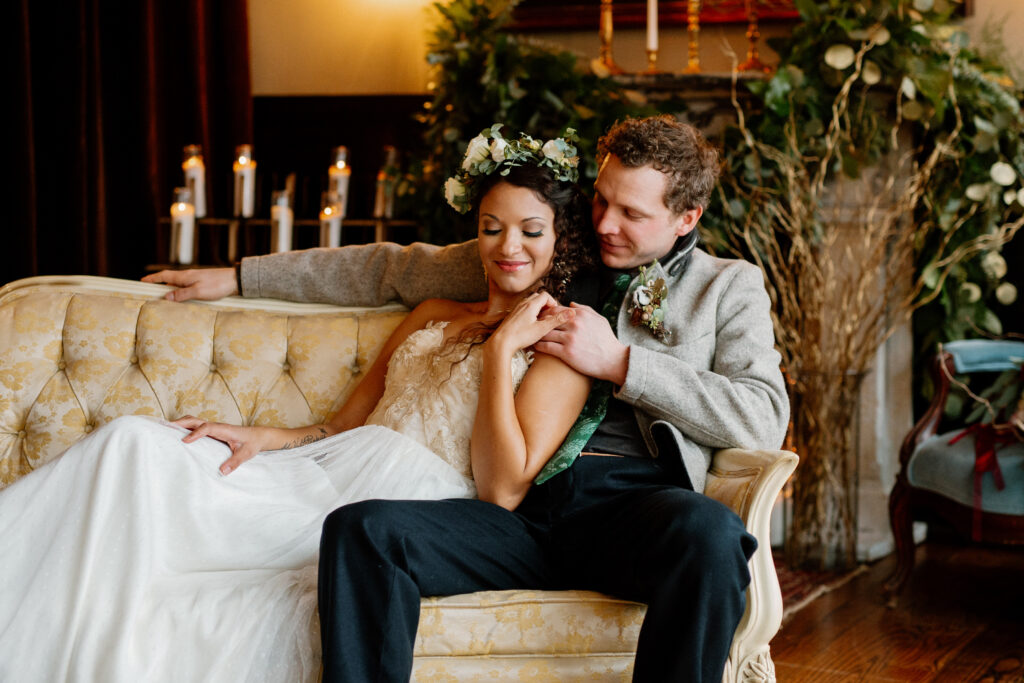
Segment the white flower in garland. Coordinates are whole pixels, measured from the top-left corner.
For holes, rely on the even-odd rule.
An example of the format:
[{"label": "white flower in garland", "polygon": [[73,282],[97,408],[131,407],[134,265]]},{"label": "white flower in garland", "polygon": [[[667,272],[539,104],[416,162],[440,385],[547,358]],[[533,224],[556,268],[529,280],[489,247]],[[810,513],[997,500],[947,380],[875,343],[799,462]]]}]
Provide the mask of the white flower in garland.
[{"label": "white flower in garland", "polygon": [[998,161],[991,166],[990,171],[990,175],[993,181],[1000,185],[1005,187],[1014,184],[1017,178],[1017,174],[1014,168],[1006,162]]},{"label": "white flower in garland", "polygon": [[976,283],[970,282],[963,282],[960,287],[960,295],[965,303],[974,303],[980,300],[981,296],[981,289]]},{"label": "white flower in garland", "polygon": [[446,201],[460,213],[466,213],[471,207],[474,197],[474,187],[478,178],[496,173],[507,176],[513,167],[531,164],[549,169],[557,180],[565,182],[577,182],[579,173],[577,168],[579,159],[574,143],[578,140],[574,129],[567,129],[564,137],[542,142],[522,133],[517,139],[505,139],[501,133],[502,124],[497,123],[469,141],[461,166],[461,171],[446,181],[444,188]]},{"label": "white flower in garland", "polygon": [[989,183],[976,183],[968,186],[965,191],[965,196],[969,199],[976,202],[984,200],[989,195]]},{"label": "white flower in garland", "polygon": [[1017,288],[1012,283],[1004,282],[998,286],[995,292],[996,299],[1003,305],[1010,305],[1016,301],[1018,294]]},{"label": "white flower in garland", "polygon": [[838,70],[844,70],[853,64],[855,60],[855,52],[851,46],[843,44],[836,44],[829,47],[826,51],[824,56],[824,60],[827,65]]},{"label": "white flower in garland", "polygon": [[989,278],[995,280],[1001,279],[1006,275],[1008,268],[1007,264],[1003,256],[999,252],[989,252],[982,258],[981,263],[982,269]]}]

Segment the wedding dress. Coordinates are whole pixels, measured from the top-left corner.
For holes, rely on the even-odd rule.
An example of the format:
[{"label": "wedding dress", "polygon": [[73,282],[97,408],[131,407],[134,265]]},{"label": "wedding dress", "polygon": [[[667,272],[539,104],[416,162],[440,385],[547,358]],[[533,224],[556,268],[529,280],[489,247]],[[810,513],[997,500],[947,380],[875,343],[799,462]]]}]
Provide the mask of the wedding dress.
[{"label": "wedding dress", "polygon": [[[226,444],[207,438],[184,445],[182,428],[145,417],[120,417],[80,441],[54,461],[24,477],[0,493],[0,681],[13,683],[174,681],[244,681],[315,682],[319,674],[319,625],[316,608],[316,568],[321,524],[328,513],[342,505],[369,498],[432,499],[474,496],[468,448],[480,385],[481,347],[443,343],[443,322],[413,333],[396,349],[389,364],[384,395],[365,426],[299,448],[259,454],[226,477],[217,468],[230,454]],[[518,385],[530,361],[521,351],[513,360],[513,375]]]}]

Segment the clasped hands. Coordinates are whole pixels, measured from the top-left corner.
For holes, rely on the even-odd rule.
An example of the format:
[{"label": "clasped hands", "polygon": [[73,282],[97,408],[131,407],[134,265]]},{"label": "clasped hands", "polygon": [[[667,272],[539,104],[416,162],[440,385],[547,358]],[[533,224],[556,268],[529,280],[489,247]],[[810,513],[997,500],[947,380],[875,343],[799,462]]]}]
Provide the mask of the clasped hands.
[{"label": "clasped hands", "polygon": [[527,297],[508,315],[495,334],[507,333],[517,341],[509,341],[513,344],[519,343],[518,348],[532,347],[535,351],[556,357],[580,373],[595,379],[610,381],[617,385],[624,384],[628,367],[629,349],[618,340],[607,319],[589,306],[572,303],[568,306],[561,305],[547,292],[538,292]]}]

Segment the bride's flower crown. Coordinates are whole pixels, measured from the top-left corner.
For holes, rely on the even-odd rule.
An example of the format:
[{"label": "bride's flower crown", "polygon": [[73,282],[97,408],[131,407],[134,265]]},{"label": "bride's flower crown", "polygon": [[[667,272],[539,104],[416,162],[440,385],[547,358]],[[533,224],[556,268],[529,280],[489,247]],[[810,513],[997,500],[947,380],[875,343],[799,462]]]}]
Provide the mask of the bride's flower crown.
[{"label": "bride's flower crown", "polygon": [[579,158],[574,143],[579,140],[574,129],[568,127],[564,136],[542,142],[524,134],[515,139],[505,139],[500,132],[502,124],[496,123],[469,141],[460,171],[445,182],[444,191],[447,202],[459,213],[466,213],[472,206],[478,179],[496,172],[503,176],[508,175],[513,167],[531,164],[549,169],[558,181],[576,182],[579,176],[578,167]]}]

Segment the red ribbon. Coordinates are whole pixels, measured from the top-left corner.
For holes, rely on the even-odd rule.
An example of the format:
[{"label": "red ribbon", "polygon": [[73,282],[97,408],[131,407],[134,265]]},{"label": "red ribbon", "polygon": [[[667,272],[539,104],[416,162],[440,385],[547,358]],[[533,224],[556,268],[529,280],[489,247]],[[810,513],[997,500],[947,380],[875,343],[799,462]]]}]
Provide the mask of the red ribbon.
[{"label": "red ribbon", "polygon": [[975,436],[975,461],[973,479],[973,502],[972,541],[981,541],[982,521],[982,477],[987,472],[991,472],[997,490],[1004,490],[1005,484],[996,453],[997,448],[1018,441],[1012,433],[1000,432],[990,423],[977,423],[966,428],[948,442],[951,446],[972,432]]}]

